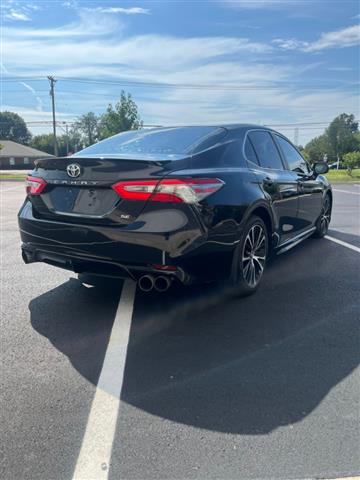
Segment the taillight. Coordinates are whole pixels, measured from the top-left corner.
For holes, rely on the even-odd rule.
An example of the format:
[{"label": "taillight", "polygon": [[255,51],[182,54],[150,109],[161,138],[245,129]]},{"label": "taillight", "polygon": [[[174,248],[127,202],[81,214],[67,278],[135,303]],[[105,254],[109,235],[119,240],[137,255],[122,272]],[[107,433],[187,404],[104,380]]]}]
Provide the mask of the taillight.
[{"label": "taillight", "polygon": [[35,195],[39,195],[44,189],[46,185],[46,184],[45,180],[36,177],[28,176],[26,179],[26,193],[28,194]]},{"label": "taillight", "polygon": [[183,203],[196,203],[220,189],[225,183],[217,178],[195,178],[193,179],[166,179],[159,181],[155,180],[119,182],[111,187],[124,199],[134,200]]}]

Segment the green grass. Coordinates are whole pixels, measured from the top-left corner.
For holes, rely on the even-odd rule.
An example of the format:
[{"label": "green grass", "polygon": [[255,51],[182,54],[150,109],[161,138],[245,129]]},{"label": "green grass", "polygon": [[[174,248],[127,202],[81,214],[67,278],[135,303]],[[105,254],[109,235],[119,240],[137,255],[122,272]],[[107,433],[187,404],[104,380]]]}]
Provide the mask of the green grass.
[{"label": "green grass", "polygon": [[348,174],[347,170],[330,170],[326,175],[326,176],[331,183],[355,182],[360,182],[360,168],[358,169],[354,169],[352,172],[352,177]]},{"label": "green grass", "polygon": [[0,180],[17,180],[21,181],[25,180],[26,176],[27,176],[27,172],[24,171],[24,173],[1,173],[0,176]]}]

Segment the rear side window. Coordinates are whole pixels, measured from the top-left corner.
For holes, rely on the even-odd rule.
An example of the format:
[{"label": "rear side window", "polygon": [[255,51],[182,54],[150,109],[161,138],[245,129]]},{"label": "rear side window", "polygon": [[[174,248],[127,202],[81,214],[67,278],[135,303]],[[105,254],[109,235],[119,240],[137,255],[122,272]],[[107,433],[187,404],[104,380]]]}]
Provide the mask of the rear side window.
[{"label": "rear side window", "polygon": [[258,159],[255,152],[254,148],[248,136],[246,137],[245,146],[245,155],[248,161],[249,161],[257,165],[259,164]]},{"label": "rear side window", "polygon": [[282,137],[276,135],[276,139],[281,149],[288,164],[290,170],[301,173],[310,173],[306,162],[297,150],[286,140]]},{"label": "rear side window", "polygon": [[280,155],[276,146],[269,132],[265,131],[258,130],[256,131],[252,131],[248,133],[248,137],[249,136],[254,148],[260,164],[264,168],[282,170],[284,169]]}]

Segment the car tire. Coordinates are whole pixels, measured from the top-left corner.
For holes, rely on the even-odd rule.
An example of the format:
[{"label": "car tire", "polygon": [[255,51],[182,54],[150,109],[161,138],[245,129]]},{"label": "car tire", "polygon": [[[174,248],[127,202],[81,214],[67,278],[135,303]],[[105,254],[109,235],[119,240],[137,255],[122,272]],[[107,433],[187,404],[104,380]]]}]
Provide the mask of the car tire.
[{"label": "car tire", "polygon": [[240,240],[234,253],[232,266],[231,279],[231,285],[236,295],[241,296],[247,296],[255,293],[259,286],[267,263],[269,248],[268,232],[265,224],[261,218],[253,215],[247,222],[243,229]]},{"label": "car tire", "polygon": [[330,195],[326,194],[324,198],[321,214],[318,219],[315,225],[316,229],[313,234],[313,238],[323,238],[327,234],[329,226],[331,219],[331,211],[332,207]]}]

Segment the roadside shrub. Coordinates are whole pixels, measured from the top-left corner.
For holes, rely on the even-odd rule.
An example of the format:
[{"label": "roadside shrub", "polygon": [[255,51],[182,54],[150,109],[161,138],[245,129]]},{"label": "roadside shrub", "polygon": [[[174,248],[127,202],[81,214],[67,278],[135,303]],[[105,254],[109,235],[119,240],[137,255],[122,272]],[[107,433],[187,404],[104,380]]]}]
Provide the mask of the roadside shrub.
[{"label": "roadside shrub", "polygon": [[347,169],[349,175],[352,176],[352,170],[360,167],[360,151],[353,151],[355,152],[350,152],[344,155],[343,158],[343,162]]}]

